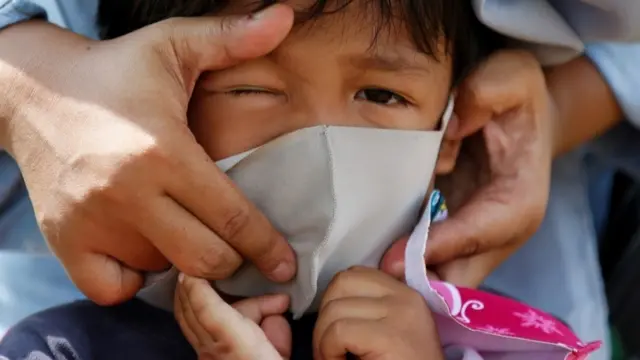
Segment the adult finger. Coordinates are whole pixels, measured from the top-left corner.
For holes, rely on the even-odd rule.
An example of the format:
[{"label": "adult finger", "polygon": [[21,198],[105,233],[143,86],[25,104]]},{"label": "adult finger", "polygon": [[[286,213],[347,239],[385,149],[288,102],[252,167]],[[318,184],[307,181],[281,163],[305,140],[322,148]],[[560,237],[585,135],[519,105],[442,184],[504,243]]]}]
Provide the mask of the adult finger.
[{"label": "adult finger", "polygon": [[397,279],[404,279],[405,264],[404,260],[405,256],[405,251],[408,241],[408,237],[403,237],[392,244],[388,250],[385,253],[379,265],[381,270]]},{"label": "adult finger", "polygon": [[144,278],[142,274],[126,266],[113,258],[109,256],[98,253],[86,251],[78,251],[74,250],[66,252],[59,252],[56,254],[64,265],[73,283],[89,298],[100,305],[113,305],[121,302],[134,296],[142,286],[144,282]]},{"label": "adult finger", "polygon": [[181,271],[192,276],[210,279],[222,279],[231,275],[241,264],[242,260],[239,254],[188,211],[167,196],[156,197],[155,203],[149,205],[152,212],[139,224],[142,234],[153,241],[154,245]]},{"label": "adult finger", "polygon": [[158,41],[159,48],[175,55],[183,73],[182,75],[191,88],[202,71],[223,69],[231,66],[240,61],[262,56],[270,52],[278,46],[289,33],[293,25],[294,17],[293,10],[287,6],[278,4],[269,7],[258,13],[247,16],[220,17],[178,18],[167,20],[157,26],[160,30]]},{"label": "adult finger", "polygon": [[344,360],[347,354],[352,354],[359,358],[374,354],[376,349],[390,348],[386,344],[389,338],[380,334],[385,334],[385,330],[380,322],[358,319],[348,318],[339,320],[329,325],[324,333],[318,335],[320,340],[314,347],[314,353],[317,353],[316,358],[324,360]]},{"label": "adult finger", "polygon": [[[404,259],[406,246],[409,238],[405,237],[397,241],[388,249],[380,263],[380,270],[381,270],[398,280],[405,282],[405,263]],[[427,269],[427,276],[430,281],[437,281],[444,280],[439,273],[431,269]]]},{"label": "adult finger", "polygon": [[262,321],[261,328],[267,339],[282,357],[284,359],[290,359],[292,354],[292,335],[290,326],[286,319],[282,316],[269,316]]},{"label": "adult finger", "polygon": [[104,254],[119,260],[123,264],[129,268],[143,272],[159,272],[170,268],[170,263],[166,258],[152,243],[152,242],[134,230],[124,231],[114,231],[108,235],[118,239],[117,243],[110,239],[106,239],[102,241],[93,241],[91,250],[98,253]]},{"label": "adult finger", "polygon": [[470,256],[487,251],[493,248],[500,247],[514,239],[519,229],[522,229],[523,221],[514,216],[514,207],[517,208],[518,204],[503,201],[492,197],[490,189],[480,189],[478,193],[473,196],[471,200],[446,220],[433,225],[427,244],[426,257],[427,264],[440,264],[457,258]]},{"label": "adult finger", "polygon": [[460,258],[437,266],[437,273],[443,280],[458,286],[473,288],[480,286],[487,276],[509,256],[514,252],[514,248],[518,244],[494,249],[485,253],[478,254],[468,258]]},{"label": "adult finger", "polygon": [[[451,139],[462,139],[479,130],[483,127],[497,114],[503,113],[514,107],[522,104],[522,100],[528,98],[531,90],[537,87],[522,86],[522,82],[534,81],[539,82],[544,80],[543,76],[536,78],[534,74],[542,72],[539,64],[533,56],[527,52],[510,50],[495,53],[469,76],[463,82],[459,88],[456,100],[455,112],[459,119],[454,134],[448,132],[447,137]],[[532,72],[531,68],[538,70]]]},{"label": "adult finger", "polygon": [[[219,238],[256,266],[269,279],[279,282],[289,281],[296,273],[295,256],[287,241],[276,231],[264,215],[242,195],[240,191],[226,175],[222,173],[202,149],[194,143],[194,148],[184,160],[182,174],[169,188],[170,196],[187,209],[207,226],[211,237],[217,234]],[[225,264],[214,259],[203,262],[203,272],[216,273],[227,276],[237,269],[236,258],[230,258],[235,262]],[[207,249],[207,244],[201,244],[201,249]]]},{"label": "adult finger", "polygon": [[[466,257],[511,244],[518,246],[536,231],[544,216],[548,196],[550,164],[550,157],[526,144],[522,145],[530,149],[514,155],[513,142],[508,140],[506,146],[499,141],[505,131],[498,125],[491,123],[484,128],[490,162],[491,173],[493,178],[491,182],[477,189],[467,202],[444,221],[433,224],[427,245],[426,258],[428,265],[439,264],[461,257]],[[520,170],[529,168],[537,169],[538,174],[525,174]]]}]

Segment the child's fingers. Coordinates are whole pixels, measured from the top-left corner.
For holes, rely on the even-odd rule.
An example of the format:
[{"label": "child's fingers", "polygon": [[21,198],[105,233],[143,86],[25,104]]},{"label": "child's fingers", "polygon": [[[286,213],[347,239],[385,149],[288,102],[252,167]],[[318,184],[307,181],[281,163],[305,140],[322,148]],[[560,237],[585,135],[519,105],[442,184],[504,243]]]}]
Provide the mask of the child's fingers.
[{"label": "child's fingers", "polygon": [[284,359],[289,359],[291,355],[291,350],[292,346],[291,342],[292,338],[290,326],[287,321],[282,315],[288,308],[289,304],[289,296],[282,294],[268,295],[255,298],[246,299],[233,304],[233,307],[249,321],[253,322],[259,325],[267,340],[280,355]]},{"label": "child's fingers", "polygon": [[221,305],[222,304],[227,305],[225,301],[220,297],[207,280],[193,277],[181,273],[179,276],[179,286],[188,300],[194,311],[197,315],[201,312],[207,312],[209,308],[213,308]]},{"label": "child's fingers", "polygon": [[184,302],[188,303],[191,312],[194,318],[195,324],[199,324],[208,334],[212,334],[219,340],[226,338],[228,333],[233,333],[236,328],[242,325],[243,317],[233,308],[223,300],[206,280],[192,277],[181,274],[179,280],[181,291],[184,297]]},{"label": "child's fingers", "polygon": [[274,315],[281,315],[288,309],[289,303],[289,297],[284,294],[278,294],[274,295],[268,295],[252,298],[242,300],[233,304],[233,307],[242,315],[257,324],[260,324],[264,318]]},{"label": "child's fingers", "polygon": [[[189,289],[182,281],[178,286],[177,295],[179,299],[180,310],[186,326],[189,330],[196,338],[200,346],[204,346],[213,342],[214,342],[217,334],[210,331],[203,327],[193,308],[192,299],[189,295],[195,293],[206,292],[198,288],[205,286],[210,287],[210,285],[206,282],[195,281],[189,283]],[[196,280],[198,279],[190,278]]]},{"label": "child's fingers", "polygon": [[[180,274],[177,294],[182,320],[190,331],[200,344],[201,349],[213,346],[218,347],[222,346],[229,351],[238,353],[241,358],[282,359],[278,352],[285,355],[290,353],[291,349],[290,339],[291,335],[287,322],[280,316],[281,320],[267,320],[266,328],[270,331],[270,336],[277,342],[272,345],[258,325],[267,317],[274,317],[285,312],[289,304],[288,295],[272,295],[249,299],[238,302],[232,307],[223,300],[206,280],[199,279]],[[251,357],[251,354],[260,354],[260,357]]]},{"label": "child's fingers", "polygon": [[179,295],[179,289],[176,289],[174,300],[174,314],[184,336],[194,349],[199,349],[201,346],[200,342],[192,329],[190,324],[188,324],[184,315],[183,305]]},{"label": "child's fingers", "polygon": [[282,357],[284,359],[290,359],[292,350],[292,336],[291,329],[286,319],[282,316],[275,315],[277,316],[268,316],[262,321],[261,328],[268,340]]},{"label": "child's fingers", "polygon": [[358,358],[377,353],[379,354],[394,353],[388,349],[391,349],[399,344],[390,344],[390,338],[387,334],[381,323],[362,319],[345,318],[337,321],[327,328],[325,332],[320,336],[320,340],[314,344],[314,352],[316,355],[314,358],[326,360],[342,360],[347,358],[347,354],[351,354]]}]

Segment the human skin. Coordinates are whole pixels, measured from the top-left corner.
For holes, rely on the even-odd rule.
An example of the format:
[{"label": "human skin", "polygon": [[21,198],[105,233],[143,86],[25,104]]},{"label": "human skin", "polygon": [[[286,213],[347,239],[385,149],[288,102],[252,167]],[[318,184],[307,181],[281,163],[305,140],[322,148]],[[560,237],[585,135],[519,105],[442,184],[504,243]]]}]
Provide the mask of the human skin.
[{"label": "human skin", "polygon": [[[467,138],[453,173],[439,182],[450,202],[452,209],[450,218],[432,226],[427,253],[427,261],[435,276],[461,286],[476,287],[498,266],[528,240],[540,224],[547,202],[551,160],[595,137],[618,123],[622,117],[622,112],[611,89],[596,67],[584,56],[562,65],[544,69],[529,55],[513,53],[508,58],[499,54],[488,59],[486,63],[471,74],[459,90],[460,97],[456,109],[458,127],[447,132],[452,139]],[[406,239],[402,239],[391,247],[380,266],[386,271],[400,278],[404,272],[403,258]]]},{"label": "human skin", "polygon": [[74,283],[91,299],[101,304],[113,304],[130,298],[143,286],[143,272],[162,270],[173,264],[186,274],[213,279],[225,278],[236,270],[245,257],[274,281],[288,281],[295,273],[295,258],[287,242],[219,170],[194,139],[187,126],[186,113],[191,94],[201,72],[229,67],[236,63],[266,54],[278,45],[291,29],[294,14],[289,7],[276,5],[260,13],[242,17],[173,19],[153,25],[112,41],[93,41],[41,21],[24,22],[0,31],[0,146],[9,151],[19,164],[28,189],[39,225],[50,247],[63,264]]}]

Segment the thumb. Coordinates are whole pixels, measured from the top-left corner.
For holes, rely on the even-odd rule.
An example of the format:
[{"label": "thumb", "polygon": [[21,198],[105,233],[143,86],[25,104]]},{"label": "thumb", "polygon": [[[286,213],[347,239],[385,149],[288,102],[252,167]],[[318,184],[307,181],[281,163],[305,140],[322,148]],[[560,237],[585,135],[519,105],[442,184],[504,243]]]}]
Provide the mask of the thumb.
[{"label": "thumb", "polygon": [[198,72],[193,77],[199,76],[201,72],[223,69],[231,66],[238,62],[266,55],[273,50],[283,41],[293,27],[294,15],[292,8],[285,5],[277,4],[265,9],[258,13],[245,16],[219,17],[179,18],[170,19],[158,25],[164,28],[162,44],[169,53],[173,52],[177,58],[176,62],[182,66],[182,71]]},{"label": "thumb", "polygon": [[441,264],[455,259],[467,257],[484,252],[492,248],[501,246],[512,240],[515,228],[520,225],[513,221],[512,206],[491,197],[492,189],[484,188],[467,203],[450,217],[440,222],[434,224],[430,232],[429,240],[427,244],[426,259],[428,265]]},{"label": "thumb", "polygon": [[518,244],[513,244],[467,258],[462,258],[437,266],[437,274],[444,280],[455,285],[470,288],[476,288],[481,285],[486,278],[494,270],[515,251]]},{"label": "thumb", "polygon": [[404,279],[404,272],[405,264],[404,259],[405,255],[405,251],[408,241],[408,237],[404,237],[392,244],[390,248],[386,251],[379,265],[381,270],[386,273],[397,279]]},{"label": "thumb", "polygon": [[475,288],[479,286],[487,275],[487,267],[483,266],[486,257],[481,254],[474,257],[457,259],[441,265],[437,267],[437,274],[445,281],[458,286],[470,288]]},{"label": "thumb", "polygon": [[[385,253],[380,263],[380,270],[397,279],[405,282],[405,262],[404,260],[406,247],[408,242],[408,237],[404,237],[392,244],[392,245]],[[439,274],[427,268],[427,275],[430,280],[441,280]]]},{"label": "thumb", "polygon": [[73,261],[65,263],[65,267],[73,283],[91,300],[101,305],[113,305],[131,299],[143,285],[144,279],[141,274],[125,266],[111,257],[105,255],[94,253],[84,253],[82,254],[74,254]]}]

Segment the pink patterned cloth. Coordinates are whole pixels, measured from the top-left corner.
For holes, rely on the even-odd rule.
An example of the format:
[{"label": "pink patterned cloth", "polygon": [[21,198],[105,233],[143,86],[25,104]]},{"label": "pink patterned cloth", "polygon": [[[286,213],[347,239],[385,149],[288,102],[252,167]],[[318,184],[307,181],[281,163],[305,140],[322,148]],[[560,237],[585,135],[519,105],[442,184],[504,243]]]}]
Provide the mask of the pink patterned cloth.
[{"label": "pink patterned cloth", "polygon": [[405,273],[407,284],[422,294],[434,313],[442,344],[445,349],[448,359],[481,360],[583,360],[600,347],[601,342],[584,343],[565,325],[550,315],[514,300],[477,290],[457,287],[448,283],[428,280],[424,258],[430,223],[433,212],[428,209],[409,239],[405,253],[406,268]]}]

